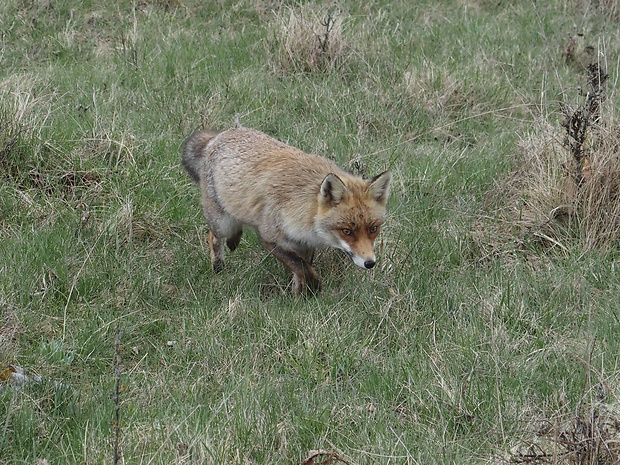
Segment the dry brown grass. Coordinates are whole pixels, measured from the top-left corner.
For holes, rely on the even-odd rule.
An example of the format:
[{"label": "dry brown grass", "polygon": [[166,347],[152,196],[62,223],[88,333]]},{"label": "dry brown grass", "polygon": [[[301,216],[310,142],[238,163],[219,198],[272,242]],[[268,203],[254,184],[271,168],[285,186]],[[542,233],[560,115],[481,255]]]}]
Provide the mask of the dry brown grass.
[{"label": "dry brown grass", "polygon": [[507,454],[489,462],[496,464],[533,464],[568,465],[608,465],[620,463],[620,406],[615,388],[618,383],[617,374],[603,372],[595,361],[596,339],[589,348],[589,354],[586,358],[574,357],[583,365],[583,389],[577,405],[571,405],[565,393],[561,391],[562,387],[558,386],[558,398],[561,402],[554,407],[534,402],[526,406],[521,413],[522,423],[522,432],[516,442]]},{"label": "dry brown grass", "polygon": [[537,420],[531,424],[530,438],[526,438],[511,450],[510,457],[505,463],[518,464],[588,465],[608,465],[620,463],[620,408],[616,405],[607,404],[601,401],[596,401],[588,408],[575,414],[568,414]]},{"label": "dry brown grass", "polygon": [[348,46],[343,34],[343,14],[334,9],[319,8],[313,5],[302,5],[295,7],[284,7],[277,12],[271,26],[273,30],[273,39],[271,43],[274,67],[277,74],[320,73],[329,74],[339,69],[348,56]]},{"label": "dry brown grass", "polygon": [[488,110],[484,106],[487,100],[482,97],[474,85],[463,81],[461,77],[456,75],[446,68],[441,68],[430,62],[426,62],[420,69],[413,68],[405,72],[403,76],[403,96],[408,99],[410,105],[422,107],[435,117],[447,117],[453,119],[461,117],[465,113],[470,112],[474,113]]},{"label": "dry brown grass", "polygon": [[620,156],[618,152],[620,145],[620,124],[617,120],[614,110],[605,98],[604,87],[606,76],[598,67],[590,67],[589,88],[584,104],[576,108],[563,105],[564,120],[559,128],[542,120],[531,133],[522,139],[515,172],[508,189],[510,201],[509,221],[520,226],[519,233],[526,240],[566,250],[577,244],[586,250],[611,248],[620,238]]}]

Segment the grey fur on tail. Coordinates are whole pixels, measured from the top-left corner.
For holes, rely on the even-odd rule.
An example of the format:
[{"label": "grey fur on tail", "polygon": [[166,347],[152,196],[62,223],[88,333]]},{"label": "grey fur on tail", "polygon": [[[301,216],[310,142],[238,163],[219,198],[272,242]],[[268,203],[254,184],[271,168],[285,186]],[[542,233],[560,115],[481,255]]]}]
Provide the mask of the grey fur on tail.
[{"label": "grey fur on tail", "polygon": [[183,143],[182,156],[182,164],[190,176],[195,182],[199,182],[201,165],[203,161],[205,148],[212,139],[219,134],[217,131],[205,130],[203,131],[196,131],[189,136]]}]

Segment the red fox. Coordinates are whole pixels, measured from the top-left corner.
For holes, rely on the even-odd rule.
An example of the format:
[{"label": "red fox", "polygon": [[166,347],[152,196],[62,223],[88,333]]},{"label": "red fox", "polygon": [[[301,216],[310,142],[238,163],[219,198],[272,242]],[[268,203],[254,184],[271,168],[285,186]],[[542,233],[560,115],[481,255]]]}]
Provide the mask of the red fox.
[{"label": "red fox", "polygon": [[386,171],[368,180],[352,175],[325,158],[305,153],[256,130],[240,127],[236,127],[222,132],[198,131],[189,136],[183,144],[182,164],[193,180],[199,184],[204,215],[210,227],[209,240],[212,271],[221,272],[224,262],[224,240],[229,250],[234,251],[241,239],[243,225],[256,229],[265,248],[293,272],[293,292],[298,296],[303,290],[319,291],[320,283],[312,264],[315,248],[331,247],[342,250],[360,267],[367,269],[375,267],[374,243],[384,219],[391,181],[391,173]]}]

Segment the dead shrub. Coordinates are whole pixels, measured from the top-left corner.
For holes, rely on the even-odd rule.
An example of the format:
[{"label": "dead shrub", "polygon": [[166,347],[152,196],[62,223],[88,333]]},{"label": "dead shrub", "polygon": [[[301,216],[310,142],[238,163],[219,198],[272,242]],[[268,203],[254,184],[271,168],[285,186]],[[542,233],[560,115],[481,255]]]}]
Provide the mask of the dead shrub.
[{"label": "dead shrub", "polygon": [[312,5],[303,5],[295,8],[289,7],[280,8],[275,14],[275,19],[272,25],[273,31],[273,38],[270,42],[276,72],[280,74],[305,74],[318,73],[329,74],[338,70],[347,58],[348,48],[343,33],[343,23],[341,14],[337,11],[332,9],[326,11]]},{"label": "dead shrub", "polygon": [[576,108],[562,105],[564,118],[559,129],[543,121],[535,132],[522,139],[521,152],[511,188],[515,207],[511,215],[522,227],[521,233],[526,240],[534,239],[538,243],[567,250],[575,241],[585,249],[604,249],[617,245],[620,237],[620,126],[612,110],[605,106],[605,95],[606,73],[595,64],[588,66],[588,80],[589,90],[585,97],[585,103]]}]

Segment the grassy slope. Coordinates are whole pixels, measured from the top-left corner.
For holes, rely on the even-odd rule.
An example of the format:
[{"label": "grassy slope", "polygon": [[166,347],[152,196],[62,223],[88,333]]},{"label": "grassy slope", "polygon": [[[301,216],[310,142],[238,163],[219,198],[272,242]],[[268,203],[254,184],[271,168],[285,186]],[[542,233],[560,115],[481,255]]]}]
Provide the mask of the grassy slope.
[{"label": "grassy slope", "polygon": [[[590,391],[584,361],[590,359],[611,387],[617,379],[618,281],[612,257],[574,252],[561,257],[521,251],[504,243],[504,254],[487,256],[485,243],[497,241],[479,225],[495,221],[487,194],[507,171],[520,139],[540,114],[555,120],[558,100],[576,94],[581,74],[564,63],[559,49],[569,35],[585,30],[589,42],[617,41],[611,19],[567,1],[501,7],[492,2],[374,3],[367,7],[340,5],[348,54],[337,72],[303,75],[278,68],[278,21],[268,2],[250,1],[206,7],[199,2],[124,2],[118,7],[95,1],[76,6],[12,0],[0,7],[4,36],[0,78],[3,142],[0,194],[0,363],[14,363],[41,374],[44,382],[0,391],[0,462],[111,463],[113,435],[114,339],[118,327],[122,332],[123,381],[121,447],[126,463],[300,463],[311,448],[337,449],[354,463],[460,463],[482,461],[509,448],[522,436],[527,418],[572,412]],[[239,111],[243,122],[309,151],[325,154],[345,165],[358,153],[370,174],[390,166],[396,176],[390,219],[382,237],[380,266],[365,274],[334,252],[320,253],[317,264],[325,289],[317,298],[294,301],[287,295],[288,275],[263,252],[250,232],[221,275],[211,276],[197,192],[178,165],[179,147],[185,135],[201,124],[216,128],[229,126]],[[607,43],[610,62],[617,50]]]}]

